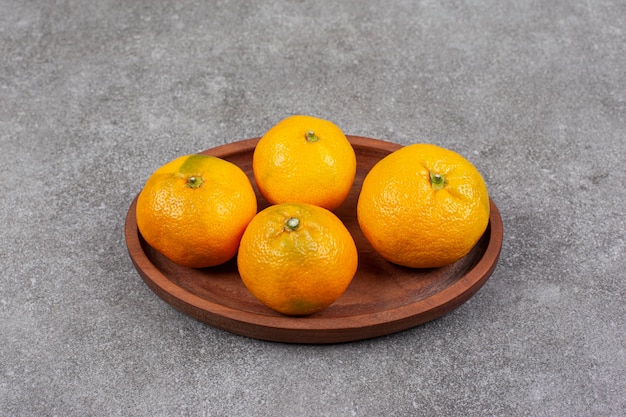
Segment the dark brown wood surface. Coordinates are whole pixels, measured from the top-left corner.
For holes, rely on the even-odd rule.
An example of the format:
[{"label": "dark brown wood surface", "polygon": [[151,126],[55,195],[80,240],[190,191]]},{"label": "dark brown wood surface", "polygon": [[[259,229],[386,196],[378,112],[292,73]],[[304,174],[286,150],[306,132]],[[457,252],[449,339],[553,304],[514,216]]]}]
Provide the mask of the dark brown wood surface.
[{"label": "dark brown wood surface", "polygon": [[[235,259],[217,267],[198,269],[185,268],[172,263],[148,245],[138,233],[135,214],[136,199],[132,202],[126,218],[125,235],[129,254],[141,278],[162,299],[180,311],[212,326],[241,335],[275,342],[320,344],[354,341],[398,332],[438,318],[450,312],[465,302],[480,289],[495,269],[502,244],[503,234],[502,221],[496,205],[491,201],[490,223],[483,237],[467,256],[452,265],[431,269],[414,269],[397,266],[384,260],[375,252],[361,233],[356,217],[356,204],[363,180],[370,168],[380,159],[401,146],[390,142],[348,135],[357,155],[357,175],[352,191],[344,204],[335,211],[353,235],[359,252],[359,263],[356,275],[345,293],[333,304],[321,312],[305,317],[291,317],[282,315],[264,306],[253,297],[244,286],[238,273]],[[252,173],[252,156],[258,137],[210,149],[201,153],[217,156],[235,163],[247,173],[255,187],[260,210],[269,204],[258,194]]]}]

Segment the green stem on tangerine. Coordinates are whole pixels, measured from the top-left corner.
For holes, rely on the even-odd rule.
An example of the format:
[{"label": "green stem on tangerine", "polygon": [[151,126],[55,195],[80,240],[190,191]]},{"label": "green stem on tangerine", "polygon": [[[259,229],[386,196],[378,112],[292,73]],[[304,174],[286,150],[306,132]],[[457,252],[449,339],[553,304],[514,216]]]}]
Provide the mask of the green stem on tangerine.
[{"label": "green stem on tangerine", "polygon": [[431,170],[430,175],[430,181],[432,186],[434,190],[439,190],[443,189],[446,183],[445,182],[445,177],[440,174],[436,173],[433,173]]},{"label": "green stem on tangerine", "polygon": [[309,130],[305,135],[306,140],[309,142],[317,142],[319,139],[312,130]]},{"label": "green stem on tangerine", "polygon": [[198,176],[190,176],[187,180],[187,186],[193,189],[199,188],[202,184],[203,184],[204,180],[202,177]]},{"label": "green stem on tangerine", "polygon": [[285,225],[284,229],[289,232],[297,230],[299,226],[300,222],[298,218],[293,217],[288,219],[285,223]]}]

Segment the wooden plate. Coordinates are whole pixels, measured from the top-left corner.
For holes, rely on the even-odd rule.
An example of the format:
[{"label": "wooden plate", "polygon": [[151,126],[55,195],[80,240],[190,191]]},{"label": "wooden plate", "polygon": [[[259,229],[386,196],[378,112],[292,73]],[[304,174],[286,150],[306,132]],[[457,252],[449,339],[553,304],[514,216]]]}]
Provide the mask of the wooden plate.
[{"label": "wooden plate", "polygon": [[[166,259],[146,243],[138,232],[135,214],[136,199],[132,202],[126,218],[125,235],[129,254],[139,274],[148,286],[162,299],[185,314],[210,325],[240,335],[276,342],[321,344],[353,341],[389,334],[407,329],[443,316],[467,301],[486,281],[495,269],[502,243],[503,231],[500,214],[492,200],[490,222],[483,237],[466,257],[449,266],[432,269],[413,269],[397,266],[382,259],[372,248],[361,233],[356,218],[356,204],[363,179],[371,167],[384,156],[401,147],[397,144],[363,137],[348,136],[357,154],[357,175],[352,191],[345,203],[335,211],[353,235],[359,251],[359,263],[357,272],[351,284],[341,298],[323,311],[307,317],[290,317],[274,312],[257,301],[242,284],[234,259],[221,266],[202,269],[192,269],[179,266]],[[252,172],[252,156],[258,137],[209,149],[201,153],[220,157],[236,164],[248,174],[254,184]],[[269,204],[258,193],[255,184],[260,210]]]}]

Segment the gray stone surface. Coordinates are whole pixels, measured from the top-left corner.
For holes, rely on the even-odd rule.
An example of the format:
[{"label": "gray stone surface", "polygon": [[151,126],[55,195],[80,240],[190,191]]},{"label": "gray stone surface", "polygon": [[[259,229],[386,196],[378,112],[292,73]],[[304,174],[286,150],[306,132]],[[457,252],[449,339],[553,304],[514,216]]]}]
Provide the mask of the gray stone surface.
[{"label": "gray stone surface", "polygon": [[[491,416],[626,416],[626,240],[626,63],[625,2],[618,0],[345,1],[341,2],[287,1],[34,1],[0,0],[0,415],[7,416]],[[174,157],[261,134],[280,119],[295,112],[331,119],[346,132],[400,143],[431,142],[461,152],[481,170],[504,219],[505,237],[500,263],[489,281],[470,301],[444,318],[400,333],[361,342],[324,346],[275,344],[241,337],[196,322],[157,298],[136,274],[126,250],[122,227],[130,203],[154,168]]]}]

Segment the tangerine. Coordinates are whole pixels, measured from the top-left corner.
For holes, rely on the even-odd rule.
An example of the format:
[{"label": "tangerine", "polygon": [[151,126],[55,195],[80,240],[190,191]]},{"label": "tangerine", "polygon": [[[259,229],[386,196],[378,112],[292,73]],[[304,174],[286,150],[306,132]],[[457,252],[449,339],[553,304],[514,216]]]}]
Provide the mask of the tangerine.
[{"label": "tangerine", "polygon": [[256,196],[249,178],[237,165],[217,157],[195,154],[182,156],[162,166],[150,176],[137,199],[136,214],[138,229],[147,243],[175,263],[194,268],[214,266],[225,262],[234,257],[237,251],[240,239],[248,223],[254,216],[257,210]]},{"label": "tangerine", "polygon": [[479,171],[465,158],[453,151],[429,144],[413,144],[399,149],[386,156],[373,166],[364,179],[357,204],[357,217],[361,230],[374,249],[384,258],[393,263],[409,267],[423,268],[443,266],[454,262],[466,255],[482,236],[488,225],[490,213],[490,203],[486,185]]},{"label": "tangerine", "polygon": [[295,115],[282,120],[266,132],[256,146],[253,156],[253,170],[255,180],[262,195],[272,204],[292,202],[314,204],[333,211],[346,200],[354,181],[356,172],[356,157],[354,149],[339,127],[330,121],[304,115]]},{"label": "tangerine", "polygon": [[337,300],[345,291],[352,280],[357,268],[358,258],[357,249],[351,234],[338,217],[330,211],[321,207],[302,203],[284,203],[270,206],[261,211],[252,219],[243,235],[237,259],[239,272],[244,284],[259,301],[274,310],[287,315],[308,315],[322,310]]}]

